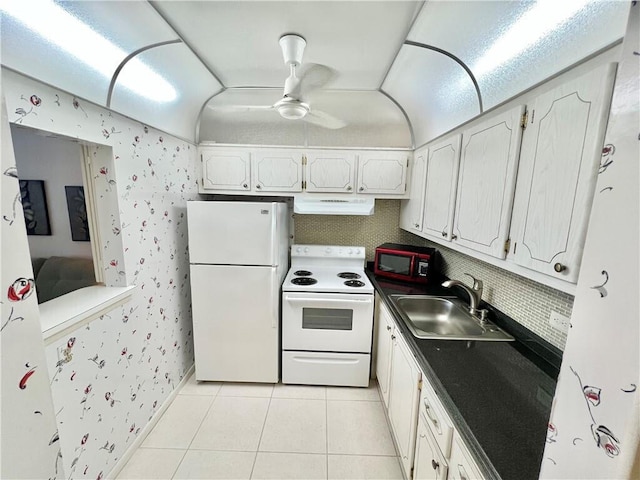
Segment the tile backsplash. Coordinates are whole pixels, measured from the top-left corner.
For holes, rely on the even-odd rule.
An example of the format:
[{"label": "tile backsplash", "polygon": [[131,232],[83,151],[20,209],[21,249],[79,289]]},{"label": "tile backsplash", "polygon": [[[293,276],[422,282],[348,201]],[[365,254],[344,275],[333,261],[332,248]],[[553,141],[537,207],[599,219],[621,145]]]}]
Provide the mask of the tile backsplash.
[{"label": "tile backsplash", "polygon": [[483,262],[451,249],[430,242],[399,228],[400,200],[376,200],[374,216],[364,216],[295,215],[295,243],[307,244],[362,245],[366,247],[367,261],[373,261],[375,247],[383,243],[388,242],[434,246],[441,253],[443,273],[450,278],[459,279],[466,282],[470,280],[464,273],[468,273],[484,281],[483,299],[555,346],[563,350],[566,340],[566,333],[555,329],[549,323],[549,317],[552,310],[570,318],[572,310],[574,297],[520,276]]}]

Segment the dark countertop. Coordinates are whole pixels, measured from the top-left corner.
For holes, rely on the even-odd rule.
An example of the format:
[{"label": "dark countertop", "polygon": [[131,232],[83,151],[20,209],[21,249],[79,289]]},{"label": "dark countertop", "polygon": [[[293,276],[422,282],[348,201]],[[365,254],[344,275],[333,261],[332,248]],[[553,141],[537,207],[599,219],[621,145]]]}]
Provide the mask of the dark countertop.
[{"label": "dark countertop", "polygon": [[515,336],[516,342],[472,342],[452,340],[426,340],[414,338],[387,295],[394,294],[422,294],[450,296],[460,293],[459,297],[468,300],[463,292],[441,287],[439,281],[432,286],[413,285],[376,276],[369,270],[367,274],[394,317],[396,323],[414,354],[421,368],[441,400],[460,435],[465,441],[487,479],[519,480],[538,479],[546,437],[547,425],[561,360],[562,352],[485,302],[481,306],[490,310],[489,320]]}]

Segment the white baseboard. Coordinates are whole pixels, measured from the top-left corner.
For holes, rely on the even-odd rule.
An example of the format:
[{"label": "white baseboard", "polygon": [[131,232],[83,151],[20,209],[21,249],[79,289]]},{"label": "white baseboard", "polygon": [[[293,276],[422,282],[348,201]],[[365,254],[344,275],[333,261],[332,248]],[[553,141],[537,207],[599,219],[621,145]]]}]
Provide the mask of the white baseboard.
[{"label": "white baseboard", "polygon": [[194,363],[186,373],[181,381],[175,389],[171,393],[156,412],[141,432],[118,461],[112,470],[106,475],[105,480],[114,480],[120,472],[131,458],[135,452],[141,445],[145,439],[155,426],[164,413],[194,372],[195,370],[195,365]]}]

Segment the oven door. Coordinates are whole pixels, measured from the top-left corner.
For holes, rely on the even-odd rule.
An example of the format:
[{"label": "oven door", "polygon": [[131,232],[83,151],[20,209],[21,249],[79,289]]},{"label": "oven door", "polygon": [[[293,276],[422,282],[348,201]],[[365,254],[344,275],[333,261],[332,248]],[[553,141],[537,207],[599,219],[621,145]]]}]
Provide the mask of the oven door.
[{"label": "oven door", "polygon": [[373,295],[361,294],[283,292],[282,309],[282,342],[284,350],[366,353],[370,353],[373,321]]}]

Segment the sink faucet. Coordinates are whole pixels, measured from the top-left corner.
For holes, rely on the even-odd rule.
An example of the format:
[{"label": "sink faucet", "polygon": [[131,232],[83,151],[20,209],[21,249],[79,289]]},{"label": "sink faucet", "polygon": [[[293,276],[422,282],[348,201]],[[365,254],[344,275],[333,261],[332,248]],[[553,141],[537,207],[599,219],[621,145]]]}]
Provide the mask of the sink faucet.
[{"label": "sink faucet", "polygon": [[458,286],[465,290],[469,296],[469,312],[474,316],[478,311],[478,307],[482,297],[483,285],[482,281],[477,279],[471,275],[467,273],[464,274],[471,277],[473,281],[473,286],[469,287],[461,281],[457,280],[449,280],[442,283],[442,286],[448,288],[455,286]]}]

